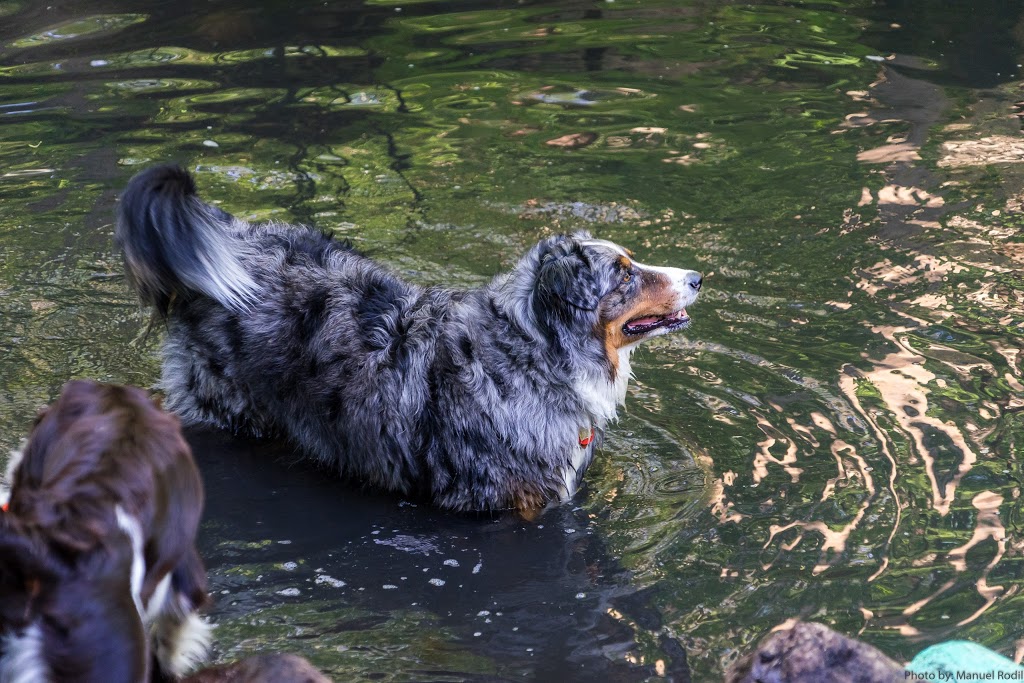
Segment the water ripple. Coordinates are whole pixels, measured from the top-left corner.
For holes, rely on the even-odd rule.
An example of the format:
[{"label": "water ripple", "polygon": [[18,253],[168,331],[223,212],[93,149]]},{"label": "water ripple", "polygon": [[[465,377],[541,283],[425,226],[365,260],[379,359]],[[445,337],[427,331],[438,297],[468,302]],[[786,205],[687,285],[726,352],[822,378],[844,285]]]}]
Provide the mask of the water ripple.
[{"label": "water ripple", "polygon": [[148,14],[132,14],[111,14],[95,15],[61,23],[34,34],[12,41],[8,46],[20,48],[30,48],[49,44],[60,41],[68,41],[87,36],[113,33],[147,20]]}]

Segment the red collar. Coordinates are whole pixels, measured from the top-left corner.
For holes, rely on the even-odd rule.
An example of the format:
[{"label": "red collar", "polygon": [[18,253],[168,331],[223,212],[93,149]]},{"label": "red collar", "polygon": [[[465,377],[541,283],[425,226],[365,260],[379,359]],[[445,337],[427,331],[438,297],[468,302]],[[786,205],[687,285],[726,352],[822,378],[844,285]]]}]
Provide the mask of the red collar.
[{"label": "red collar", "polygon": [[579,445],[584,448],[588,447],[593,442],[595,434],[594,428],[590,426],[589,431],[585,428],[580,428],[579,433]]}]

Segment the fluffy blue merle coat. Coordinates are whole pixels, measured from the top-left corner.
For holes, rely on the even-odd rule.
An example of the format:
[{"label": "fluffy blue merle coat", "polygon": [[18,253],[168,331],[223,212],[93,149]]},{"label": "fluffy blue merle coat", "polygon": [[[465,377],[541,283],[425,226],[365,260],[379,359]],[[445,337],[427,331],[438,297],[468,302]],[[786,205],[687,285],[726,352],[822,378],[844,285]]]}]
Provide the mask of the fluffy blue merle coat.
[{"label": "fluffy blue merle coat", "polygon": [[149,169],[133,178],[121,199],[116,233],[130,280],[144,302],[167,322],[162,384],[169,407],[187,423],[212,425],[254,435],[283,436],[318,461],[355,480],[458,510],[530,509],[575,493],[604,427],[624,398],[631,350],[640,340],[687,325],[685,307],[696,298],[701,276],[691,271],[638,265],[622,247],[584,235],[549,237],[533,247],[512,270],[480,288],[467,291],[413,286],[342,243],[308,227],[247,223],[199,200],[191,175],[174,166]]}]

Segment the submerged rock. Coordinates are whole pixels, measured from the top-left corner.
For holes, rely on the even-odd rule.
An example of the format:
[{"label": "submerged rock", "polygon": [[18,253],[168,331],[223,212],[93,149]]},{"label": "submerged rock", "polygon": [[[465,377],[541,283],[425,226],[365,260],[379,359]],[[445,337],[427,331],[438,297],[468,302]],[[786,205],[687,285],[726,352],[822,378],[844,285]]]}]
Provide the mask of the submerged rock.
[{"label": "submerged rock", "polygon": [[842,635],[821,624],[798,622],[790,628],[775,632],[764,638],[753,652],[736,663],[726,675],[726,683],[893,683],[904,680],[904,668],[873,647]]}]

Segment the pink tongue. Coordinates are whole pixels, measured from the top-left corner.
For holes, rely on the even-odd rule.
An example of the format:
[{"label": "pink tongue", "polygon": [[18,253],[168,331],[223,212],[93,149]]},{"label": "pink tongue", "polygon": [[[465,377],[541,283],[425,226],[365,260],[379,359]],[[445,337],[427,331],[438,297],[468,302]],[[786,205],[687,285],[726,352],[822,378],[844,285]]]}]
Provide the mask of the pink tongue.
[{"label": "pink tongue", "polygon": [[657,322],[661,319],[659,317],[651,316],[633,320],[628,323],[632,326],[640,326],[652,324]]}]

